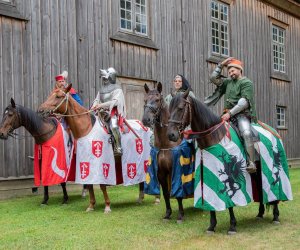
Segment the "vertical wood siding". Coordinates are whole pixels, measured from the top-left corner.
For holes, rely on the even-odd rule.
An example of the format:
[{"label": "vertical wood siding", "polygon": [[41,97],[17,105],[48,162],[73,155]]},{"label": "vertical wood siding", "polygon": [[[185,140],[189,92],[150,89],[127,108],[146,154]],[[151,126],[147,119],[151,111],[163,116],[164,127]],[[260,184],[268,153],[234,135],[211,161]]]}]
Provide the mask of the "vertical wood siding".
[{"label": "vertical wood siding", "polygon": [[[26,22],[0,16],[0,113],[9,104],[11,96],[15,98],[16,102],[27,107],[34,109],[45,99],[54,85],[54,76],[66,69],[69,73],[69,80],[79,92],[87,108],[89,106],[99,88],[99,69],[114,66],[121,76],[160,81],[164,84],[164,95],[170,91],[172,79],[178,73],[185,75],[190,82],[197,97],[201,100],[213,91],[214,87],[209,82],[209,76],[216,65],[208,60],[210,48],[210,0],[203,1],[195,0],[151,0],[149,5],[150,11],[150,22],[149,29],[150,37],[159,49],[158,50],[109,39],[119,30],[119,1],[101,0],[25,0],[16,0],[16,5],[21,14],[30,21]],[[258,115],[259,119],[275,127],[276,123],[276,105],[287,106],[287,130],[280,131],[286,147],[288,156],[294,158],[300,156],[296,146],[300,138],[297,124],[300,124],[300,117],[298,113],[300,88],[299,84],[300,74],[299,66],[300,50],[300,20],[257,0],[235,0],[230,6],[230,54],[244,61],[245,74],[254,82]],[[18,140],[10,138],[6,141],[0,141],[0,178],[27,176],[33,174],[32,162],[26,156],[32,155],[33,139]],[[290,82],[271,79],[271,38],[270,21],[269,16],[288,24],[287,32],[286,61]],[[223,106],[221,101],[213,110],[220,114]],[[29,135],[22,128],[18,133]],[[131,102],[135,102],[130,95]],[[132,92],[136,91],[134,86]]]}]

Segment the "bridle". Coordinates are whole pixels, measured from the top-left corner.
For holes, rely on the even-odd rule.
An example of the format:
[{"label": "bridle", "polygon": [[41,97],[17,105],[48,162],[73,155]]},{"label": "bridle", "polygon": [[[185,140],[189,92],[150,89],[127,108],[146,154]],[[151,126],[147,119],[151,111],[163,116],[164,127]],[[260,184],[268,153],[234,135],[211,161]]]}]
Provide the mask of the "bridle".
[{"label": "bridle", "polygon": [[162,95],[161,94],[160,102],[158,107],[154,107],[153,105],[145,104],[144,107],[144,113],[146,108],[147,108],[153,113],[154,117],[153,122],[152,120],[151,125],[158,124],[162,127],[167,126],[169,125],[165,124],[162,124],[161,119],[161,112],[164,106],[164,103]]},{"label": "bridle", "polygon": [[[179,120],[169,119],[168,123],[172,123],[176,124],[177,129],[180,135],[184,130],[187,126],[191,125],[192,119],[191,103],[189,97],[183,101],[185,101],[184,111],[181,120]],[[189,115],[189,121],[188,123],[186,122],[188,117]]]}]

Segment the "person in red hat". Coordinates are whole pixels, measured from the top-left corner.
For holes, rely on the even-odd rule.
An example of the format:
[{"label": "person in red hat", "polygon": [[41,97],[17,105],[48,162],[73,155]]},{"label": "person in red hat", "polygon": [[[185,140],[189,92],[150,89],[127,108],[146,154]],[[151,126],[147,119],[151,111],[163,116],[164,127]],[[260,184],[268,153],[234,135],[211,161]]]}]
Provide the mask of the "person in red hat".
[{"label": "person in red hat", "polygon": [[[212,104],[215,105],[222,95],[224,95],[224,111],[222,117],[223,120],[227,121],[231,121],[237,126],[244,141],[244,145],[248,154],[247,161],[247,166],[246,170],[250,173],[256,172],[255,159],[255,154],[254,143],[257,139],[252,135],[251,126],[251,122],[257,122],[254,98],[254,87],[252,81],[243,75],[243,64],[240,60],[230,57],[220,63],[213,72],[210,78],[211,82],[218,86],[214,94],[206,98],[205,97],[205,102],[208,106]],[[221,75],[222,69],[227,66],[229,78],[226,78]]]},{"label": "person in red hat", "polygon": [[[63,88],[67,87],[68,84],[67,84],[66,80],[68,76],[68,72],[67,71],[63,71],[59,76],[58,74],[55,78],[56,82],[56,87],[59,88]],[[82,106],[83,106],[83,103],[80,97],[77,92],[74,88],[71,88],[69,92],[74,99]]]}]

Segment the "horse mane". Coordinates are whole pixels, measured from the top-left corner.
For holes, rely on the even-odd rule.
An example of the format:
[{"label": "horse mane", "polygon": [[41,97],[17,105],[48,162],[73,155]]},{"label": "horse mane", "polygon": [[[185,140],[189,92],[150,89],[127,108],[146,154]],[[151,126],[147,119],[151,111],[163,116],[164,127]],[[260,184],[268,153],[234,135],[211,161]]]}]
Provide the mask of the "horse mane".
[{"label": "horse mane", "polygon": [[[191,104],[193,111],[194,109],[194,116],[197,120],[197,123],[200,129],[204,130],[209,128],[212,126],[221,122],[221,118],[212,112],[207,106],[202,103],[197,99],[190,96],[187,97],[191,100]],[[170,103],[170,110],[172,110],[179,105],[181,98],[182,93],[175,95],[172,99]]]}]

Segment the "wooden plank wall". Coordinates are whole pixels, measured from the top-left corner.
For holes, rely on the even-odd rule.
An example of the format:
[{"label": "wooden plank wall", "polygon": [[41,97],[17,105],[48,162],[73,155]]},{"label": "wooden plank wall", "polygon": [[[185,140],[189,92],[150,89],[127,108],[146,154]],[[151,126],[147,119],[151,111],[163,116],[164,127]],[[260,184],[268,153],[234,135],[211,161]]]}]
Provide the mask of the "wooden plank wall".
[{"label": "wooden plank wall", "polygon": [[[64,69],[69,71],[69,79],[79,91],[86,107],[89,106],[99,88],[99,68],[115,67],[121,76],[160,81],[164,84],[164,95],[170,91],[172,79],[178,73],[184,74],[190,82],[196,95],[202,100],[213,91],[213,86],[208,83],[209,76],[216,64],[207,61],[209,56],[210,14],[209,9],[210,1],[188,0],[150,0],[150,37],[160,50],[156,50],[109,39],[119,30],[118,1],[102,0],[16,0],[16,5],[21,14],[31,21],[26,22],[0,16],[0,112],[9,104],[9,100],[12,95],[18,103],[34,109],[46,98],[54,84],[53,77]],[[297,124],[300,124],[300,117],[298,113],[300,88],[297,82],[300,77],[298,58],[300,58],[300,20],[257,0],[234,0],[230,6],[231,54],[245,62],[245,73],[256,85],[256,99],[259,118],[274,126],[276,121],[275,113],[277,104],[287,106],[287,118],[288,130],[281,131],[289,157],[295,158],[300,156],[295,146],[300,139]],[[32,155],[32,139],[20,140],[10,139],[0,143],[0,178],[27,176],[33,173],[31,161],[27,159],[27,155]],[[270,79],[271,69],[271,57],[270,22],[268,15],[288,24],[287,35],[287,64],[291,83]],[[213,108],[216,112],[221,113],[222,103]],[[25,130],[20,130],[19,134],[25,134]]]}]

